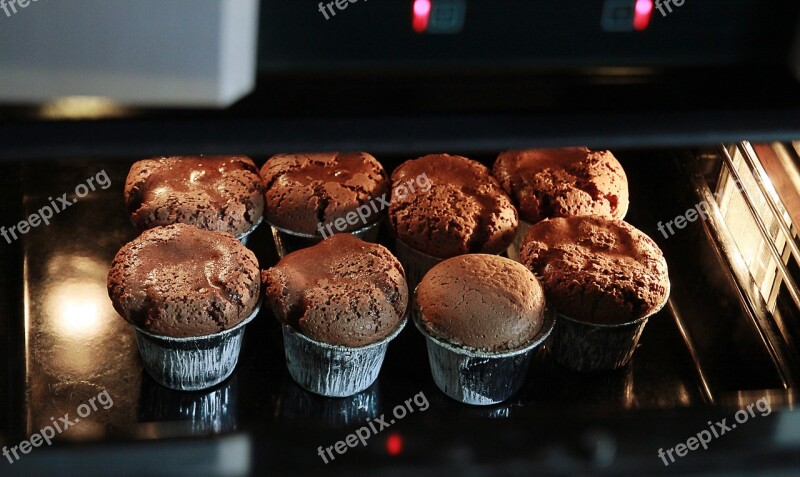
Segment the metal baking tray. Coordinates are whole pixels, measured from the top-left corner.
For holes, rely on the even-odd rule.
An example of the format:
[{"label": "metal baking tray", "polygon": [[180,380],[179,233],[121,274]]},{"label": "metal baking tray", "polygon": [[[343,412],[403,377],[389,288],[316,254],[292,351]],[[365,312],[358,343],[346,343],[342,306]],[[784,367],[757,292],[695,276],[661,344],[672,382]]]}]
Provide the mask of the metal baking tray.
[{"label": "metal baking tray", "polygon": [[[0,327],[8,386],[0,390],[0,402],[7,411],[0,422],[0,445],[15,446],[69,413],[71,426],[13,463],[0,460],[0,475],[246,475],[250,474],[427,475],[458,471],[460,475],[653,475],[676,472],[699,474],[730,471],[738,475],[800,468],[800,419],[795,411],[797,373],[795,344],[766,331],[754,312],[712,220],[692,222],[669,238],[657,226],[693,208],[719,175],[720,148],[693,150],[614,150],[629,176],[631,204],[626,220],[650,235],[666,253],[672,287],[669,304],[648,323],[631,364],[614,372],[586,375],[557,366],[544,351],[537,354],[521,391],[506,403],[487,407],[466,406],[444,396],[432,382],[423,338],[411,325],[391,344],[379,380],[365,392],[351,398],[333,399],[312,395],[293,383],[286,370],[279,324],[266,306],[248,327],[238,367],[230,379],[208,392],[177,392],[159,386],[143,371],[131,328],[116,315],[106,294],[106,275],[115,252],[136,234],[124,210],[122,188],[133,158],[2,163],[3,224],[13,224],[65,193],[73,197],[76,186],[105,170],[111,186],[95,190],[10,244],[0,242],[4,270]],[[753,416],[746,425],[665,466],[658,449],[670,449],[724,418],[761,399],[770,404],[770,414]],[[426,402],[393,423],[325,463],[318,453],[372,422],[386,421],[416,396]],[[262,225],[250,238],[248,246],[255,251],[264,269],[278,260],[268,228]],[[406,158],[376,154],[389,171]],[[392,249],[393,240],[384,227],[378,240]],[[91,412],[80,406],[94,400]],[[489,165],[493,157],[477,157]]]}]

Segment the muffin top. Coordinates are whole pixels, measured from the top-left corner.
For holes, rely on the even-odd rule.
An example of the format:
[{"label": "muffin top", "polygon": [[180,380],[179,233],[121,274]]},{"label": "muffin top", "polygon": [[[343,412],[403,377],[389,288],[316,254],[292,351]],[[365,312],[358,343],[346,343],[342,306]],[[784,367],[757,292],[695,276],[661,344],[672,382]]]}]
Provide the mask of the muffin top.
[{"label": "muffin top", "polygon": [[[356,210],[359,206],[372,202],[378,206],[382,204],[375,199],[388,194],[389,186],[387,174],[380,163],[371,155],[363,152],[349,153],[331,153],[281,154],[271,157],[261,169],[261,175],[266,194],[266,218],[272,225],[294,232],[321,236],[318,225],[327,225],[339,219],[344,219],[347,214]],[[381,218],[384,211],[371,207],[367,222],[372,223]],[[356,222],[339,231],[352,231],[366,226],[361,222]]]},{"label": "muffin top", "polygon": [[[500,253],[513,241],[518,222],[517,213],[509,198],[483,164],[463,157],[444,154],[435,154],[407,161],[399,166],[392,174],[393,193],[389,211],[390,221],[396,236],[406,244],[418,251],[441,259],[467,253]],[[399,187],[411,181],[418,182],[419,177],[425,177],[429,186],[427,191],[419,190],[415,193],[398,194]]]},{"label": "muffin top", "polygon": [[255,255],[230,234],[203,230],[185,224],[151,228],[120,249],[114,258],[107,282],[109,295],[117,312],[129,322],[151,333],[175,337],[205,336],[234,327],[254,312],[260,295],[259,267]]},{"label": "muffin top", "polygon": [[377,342],[393,333],[405,315],[408,301],[408,292],[403,269],[398,260],[383,246],[365,242],[349,234],[337,234],[314,246],[296,251],[285,256],[276,266],[262,272],[262,278],[267,299],[277,318],[312,339],[334,345],[358,347]]},{"label": "muffin top", "polygon": [[524,238],[519,260],[543,280],[548,299],[556,306],[559,312],[581,321],[604,324],[619,324],[636,320],[653,312],[665,302],[669,289],[669,280],[666,262],[661,251],[652,239],[626,222],[595,217],[584,216],[545,220],[532,226]]},{"label": "muffin top", "polygon": [[628,187],[626,175],[620,164],[610,151],[591,151],[586,148],[564,148],[560,149],[536,149],[504,152],[499,155],[493,167],[493,173],[507,193],[515,199],[521,217],[528,222],[534,223],[546,218],[582,215],[594,215],[614,219],[623,219],[628,209]]},{"label": "muffin top", "polygon": [[521,264],[500,256],[484,254],[469,254],[450,258],[436,265],[424,277],[416,290],[416,304],[420,312],[420,322],[432,336],[461,347],[490,352],[504,352],[523,347],[533,340],[542,328],[545,308],[544,291],[536,277]]},{"label": "muffin top", "polygon": [[238,237],[261,219],[264,209],[264,200],[257,168],[250,158],[243,156],[186,156],[145,159],[134,163],[128,175],[125,187],[125,203],[133,222],[139,230],[176,223],[186,223],[203,229],[227,232]]}]

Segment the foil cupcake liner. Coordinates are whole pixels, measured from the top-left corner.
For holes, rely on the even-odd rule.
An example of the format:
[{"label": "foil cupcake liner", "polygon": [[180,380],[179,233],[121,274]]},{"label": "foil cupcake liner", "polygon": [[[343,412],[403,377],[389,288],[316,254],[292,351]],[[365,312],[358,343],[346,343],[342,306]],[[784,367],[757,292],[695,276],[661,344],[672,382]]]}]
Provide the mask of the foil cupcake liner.
[{"label": "foil cupcake liner", "polygon": [[263,215],[247,230],[241,234],[236,237],[242,244],[246,246],[248,242],[250,234],[254,232],[263,221]]},{"label": "foil cupcake liner", "polygon": [[260,301],[253,313],[244,320],[232,328],[206,336],[177,338],[153,334],[134,325],[136,341],[146,370],[155,381],[167,388],[184,391],[196,391],[210,388],[223,381],[230,376],[237,364],[246,325],[255,318],[260,308]]},{"label": "foil cupcake liner", "polygon": [[[294,251],[313,246],[325,239],[319,235],[299,233],[290,231],[270,224],[275,247],[279,257],[282,258],[290,253]],[[380,217],[377,221],[349,233],[367,242],[376,242],[378,237],[379,227],[384,217]]]},{"label": "foil cupcake liner", "polygon": [[519,257],[524,239],[525,236],[530,228],[533,224],[530,222],[520,219],[514,240],[509,246],[507,250],[508,259],[509,258],[513,260],[519,262]]},{"label": "foil cupcake liner", "polygon": [[430,367],[435,384],[445,395],[462,403],[474,405],[491,405],[505,401],[515,394],[521,387],[525,379],[534,351],[540,347],[550,335],[553,330],[556,319],[554,309],[548,307],[545,311],[543,325],[538,334],[525,346],[511,351],[494,353],[479,351],[450,344],[431,335],[422,323],[422,314],[416,305],[414,311],[414,321],[417,328],[426,338]]},{"label": "foil cupcake liner", "polygon": [[327,344],[308,338],[285,323],[282,327],[286,361],[289,372],[294,381],[303,388],[313,393],[330,397],[346,397],[354,395],[368,388],[378,377],[389,343],[398,335],[407,321],[403,320],[392,334],[378,342],[361,347],[350,347]]},{"label": "foil cupcake liner", "polygon": [[553,333],[546,347],[556,362],[569,369],[582,372],[611,371],[627,365],[633,356],[648,319],[660,311],[668,301],[670,289],[668,282],[666,298],[662,304],[649,314],[639,319],[619,324],[600,324],[585,322],[560,313]]},{"label": "foil cupcake liner", "polygon": [[427,272],[436,265],[445,259],[425,254],[410,247],[399,239],[397,238],[395,248],[396,256],[401,263],[406,274],[407,282],[409,290],[415,290],[417,286]]}]

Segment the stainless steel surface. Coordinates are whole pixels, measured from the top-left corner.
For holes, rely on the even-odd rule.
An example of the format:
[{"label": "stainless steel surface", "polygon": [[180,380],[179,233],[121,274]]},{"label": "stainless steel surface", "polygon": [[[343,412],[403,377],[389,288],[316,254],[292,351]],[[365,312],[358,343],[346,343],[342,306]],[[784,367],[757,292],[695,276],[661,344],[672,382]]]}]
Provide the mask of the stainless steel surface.
[{"label": "stainless steel surface", "polygon": [[[698,172],[696,163],[688,161],[685,166],[697,199],[707,204],[709,209],[708,219],[700,222],[704,234],[713,245],[710,249],[718,259],[723,271],[729,275],[726,279],[736,292],[732,298],[738,302],[752,330],[752,336],[758,340],[758,348],[767,352],[772,365],[770,369],[776,371],[780,381],[780,387],[785,390],[794,389],[797,381],[798,369],[795,348],[785,341],[779,328],[747,266],[726,223],[725,219],[717,204],[717,194],[712,193],[706,178]],[[713,360],[714,354],[706,350],[700,353],[702,357],[697,360],[699,370],[705,368],[707,373],[714,371],[709,371],[708,361]],[[689,335],[702,336],[696,324],[686,322]],[[712,384],[710,387],[712,396],[719,402],[723,391]],[[723,146],[716,151],[721,161],[727,152]],[[764,230],[760,229],[750,232],[763,234]],[[724,333],[721,328],[718,333]]]},{"label": "stainless steel surface", "polygon": [[[800,290],[783,261],[782,254],[776,247],[772,240],[769,239],[771,235],[769,230],[755,205],[755,200],[752,192],[743,186],[740,190],[750,212],[762,236],[766,238],[764,242],[768,247],[783,278],[788,285],[787,290],[798,308],[800,308]],[[739,183],[743,180],[732,163],[732,159],[727,148],[723,148],[725,161],[728,166],[728,171],[734,178],[735,182]],[[789,238],[786,243],[794,243],[793,238],[793,234],[786,229],[786,233]],[[766,201],[770,206],[774,208],[774,203],[770,201]],[[778,218],[776,223],[782,223],[782,219]],[[779,211],[776,216],[780,217],[781,213]]]},{"label": "stainless steel surface", "polygon": [[161,423],[173,423],[180,422],[184,430],[198,436],[236,432],[238,428],[237,412],[241,397],[239,382],[237,375],[210,389],[198,392],[185,392],[167,388],[147,376],[142,380],[141,401],[138,412],[138,420],[143,423],[152,423],[157,426]]},{"label": "stainless steel surface", "polygon": [[[800,246],[797,242],[796,233],[792,231],[791,217],[787,221],[787,209],[786,204],[783,204],[780,197],[774,187],[772,182],[767,175],[752,145],[746,141],[739,143],[738,148],[748,168],[755,179],[761,196],[763,197],[768,206],[786,241],[785,243],[790,249],[794,259],[800,261]],[[730,160],[726,157],[726,164]]]},{"label": "stainless steel surface", "polygon": [[[691,175],[673,160],[697,164],[698,155],[684,151],[614,151],[630,178],[631,206],[626,220],[650,235],[662,249],[669,265],[672,288],[669,305],[649,321],[630,364],[611,373],[574,373],[555,363],[547,353],[535,353],[521,389],[507,401],[493,406],[463,406],[439,391],[429,372],[425,339],[413,329],[404,329],[388,348],[379,377],[364,393],[339,400],[315,395],[296,385],[286,369],[280,324],[265,307],[248,327],[237,367],[223,387],[231,386],[226,403],[213,397],[203,405],[203,398],[161,387],[144,372],[131,328],[114,312],[105,288],[107,271],[117,249],[137,235],[123,210],[122,189],[131,161],[60,162],[51,161],[20,164],[18,173],[0,179],[20,190],[20,216],[30,215],[57,193],[67,191],[100,169],[108,171],[112,187],[94,192],[56,217],[49,226],[35,228],[4,250],[19,249],[19,312],[0,317],[10,330],[7,366],[12,377],[10,425],[0,430],[0,445],[14,445],[50,423],[50,417],[74,413],[77,405],[105,390],[114,398],[114,407],[96,412],[59,436],[50,449],[38,449],[10,468],[17,472],[63,461],[78,448],[89,458],[105,455],[159,456],[159,450],[181,442],[191,447],[210,434],[244,431],[255,436],[254,466],[260,469],[357,472],[390,462],[384,447],[390,433],[397,432],[407,441],[403,456],[392,462],[426,462],[433,467],[452,451],[480,470],[478,462],[533,462],[548,469],[568,465],[576,472],[592,470],[563,449],[586,429],[599,426],[610,431],[619,444],[614,474],[642,475],[641,469],[662,466],[654,452],[661,446],[671,447],[697,431],[698,422],[724,417],[731,410],[765,396],[777,414],[797,405],[794,383],[800,367],[792,359],[796,342],[786,341],[766,305],[748,298],[758,288],[744,280],[750,273],[736,261],[732,242],[715,228],[721,218],[717,211],[668,238],[658,232],[656,224],[682,213],[703,198],[714,200],[705,178]],[[421,391],[430,399],[430,410],[410,416],[400,425],[326,467],[315,455],[315,446],[335,444],[369,418],[374,418]],[[764,420],[764,429],[757,422],[717,443],[715,449],[768,447],[771,421]],[[268,227],[258,227],[249,241],[263,269],[278,262]],[[686,462],[722,465],[711,449],[701,457]],[[216,462],[217,453],[191,453],[196,462]],[[214,410],[207,421],[188,410],[194,406]],[[394,242],[383,227],[377,240],[394,251]],[[6,226],[16,221],[0,211]],[[520,445],[535,451],[530,455],[521,452]],[[6,273],[15,274],[13,258]],[[215,394],[219,386],[200,395]]]},{"label": "stainless steel surface", "polygon": [[668,301],[667,305],[685,345],[693,363],[698,376],[703,394],[707,403],[714,404],[715,400],[714,396],[709,385],[708,379],[704,370],[700,363],[699,354],[687,331],[687,328],[682,318],[676,308],[672,306],[672,303]]}]

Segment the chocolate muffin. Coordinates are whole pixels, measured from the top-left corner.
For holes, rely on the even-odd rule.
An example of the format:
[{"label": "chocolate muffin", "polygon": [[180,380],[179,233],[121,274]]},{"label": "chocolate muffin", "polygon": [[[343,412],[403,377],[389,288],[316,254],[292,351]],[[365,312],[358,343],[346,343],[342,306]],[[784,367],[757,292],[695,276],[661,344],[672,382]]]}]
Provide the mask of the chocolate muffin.
[{"label": "chocolate muffin", "polygon": [[108,275],[108,291],[114,307],[121,316],[134,325],[153,334],[175,337],[203,336],[216,333],[233,327],[252,314],[256,308],[260,294],[259,266],[255,255],[230,234],[203,230],[186,224],[175,224],[147,230],[131,242],[122,247],[115,257]]},{"label": "chocolate muffin", "polygon": [[648,315],[662,306],[667,298],[669,287],[667,265],[661,251],[652,239],[626,222],[598,217],[583,216],[545,220],[533,225],[525,237],[521,253],[521,262],[541,278],[548,298],[560,312],[575,319],[592,323],[609,324],[627,323]]},{"label": "chocolate muffin", "polygon": [[134,163],[128,175],[125,187],[125,203],[133,222],[139,230],[177,223],[184,223],[208,230],[227,232],[235,236],[240,236],[261,221],[264,209],[264,199],[257,167],[250,158],[243,156],[183,156],[146,159]]},{"label": "chocolate muffin", "polygon": [[392,174],[393,187],[425,177],[429,184],[428,191],[400,195],[393,193],[389,211],[390,222],[397,237],[407,245],[420,252],[439,258],[446,258],[467,253],[498,253],[508,247],[514,237],[518,222],[517,212],[508,197],[486,167],[477,162],[464,157],[445,154],[433,154],[403,163]]},{"label": "chocolate muffin", "polygon": [[524,346],[536,337],[543,325],[545,306],[545,300],[543,288],[535,276],[521,264],[500,256],[483,254],[467,254],[448,259],[433,267],[420,282],[416,294],[416,304],[419,310],[421,323],[432,336],[455,345],[481,351],[496,352],[510,351]]},{"label": "chocolate muffin", "polygon": [[626,175],[620,164],[610,151],[591,151],[586,148],[565,148],[561,149],[537,149],[509,151],[500,154],[493,167],[493,173],[505,191],[513,197],[523,220],[534,223],[546,218],[582,215],[592,215],[615,219],[623,219],[628,209],[628,187]]},{"label": "chocolate muffin", "polygon": [[405,315],[408,301],[408,291],[402,267],[395,257],[383,246],[363,241],[349,234],[337,234],[314,246],[296,251],[284,257],[276,266],[262,272],[262,279],[267,299],[277,318],[313,340],[334,345],[358,347],[379,341],[393,333]]},{"label": "chocolate muffin", "polygon": [[[267,206],[266,217],[271,224],[293,232],[314,235],[325,235],[324,226],[338,222],[344,227],[338,227],[335,231],[348,232],[364,227],[366,223],[346,220],[348,213],[354,212],[361,206],[367,206],[370,212],[363,214],[369,224],[378,220],[384,215],[378,198],[387,199],[389,188],[388,177],[380,163],[371,155],[363,152],[349,153],[331,153],[281,154],[272,157],[265,163],[260,172],[264,186]],[[327,234],[331,235],[334,231],[329,229]],[[319,232],[322,224],[324,232]]]}]

